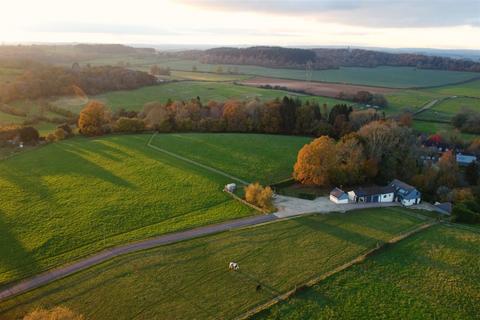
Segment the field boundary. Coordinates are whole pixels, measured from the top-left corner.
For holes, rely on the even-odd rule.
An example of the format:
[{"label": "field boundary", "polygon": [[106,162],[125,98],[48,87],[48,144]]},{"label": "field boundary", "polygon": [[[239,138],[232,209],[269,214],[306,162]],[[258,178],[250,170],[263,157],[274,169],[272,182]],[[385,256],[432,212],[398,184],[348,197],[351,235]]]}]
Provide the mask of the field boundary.
[{"label": "field boundary", "polygon": [[172,152],[156,146],[150,143],[154,140],[152,139],[157,135],[156,131],[150,138],[147,143],[147,146],[153,149],[178,159],[189,163],[207,170],[226,177],[235,181],[239,182],[244,185],[248,185],[250,183],[246,181],[231,175],[227,173],[212,167],[208,166],[207,166],[196,161],[182,156]]},{"label": "field boundary", "polygon": [[362,262],[369,257],[411,236],[438,224],[439,224],[438,220],[421,225],[420,226],[405,232],[383,243],[379,243],[373,248],[358,256],[352,260],[341,265],[321,275],[309,280],[302,284],[294,287],[294,288],[264,303],[259,305],[236,317],[233,319],[240,320],[247,319],[256,314],[267,309],[280,302],[285,301],[301,291],[311,287],[336,274],[349,268],[354,265]]}]

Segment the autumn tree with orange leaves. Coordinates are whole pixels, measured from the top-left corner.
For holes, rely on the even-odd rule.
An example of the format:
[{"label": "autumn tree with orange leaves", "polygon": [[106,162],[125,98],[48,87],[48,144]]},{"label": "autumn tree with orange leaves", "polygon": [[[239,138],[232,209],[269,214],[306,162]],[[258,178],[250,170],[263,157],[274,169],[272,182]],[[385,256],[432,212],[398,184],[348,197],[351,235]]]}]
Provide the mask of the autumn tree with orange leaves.
[{"label": "autumn tree with orange leaves", "polygon": [[97,101],[91,101],[80,113],[78,123],[78,127],[81,134],[88,136],[95,136],[104,134],[106,130],[106,126],[109,122],[109,115],[105,105]]},{"label": "autumn tree with orange leaves", "polygon": [[297,159],[297,161],[294,166],[294,178],[304,184],[311,184],[321,186],[328,186],[331,182],[331,174],[335,167],[336,162],[335,141],[331,138],[327,136],[323,136],[316,139],[309,144],[305,145],[299,152]]}]

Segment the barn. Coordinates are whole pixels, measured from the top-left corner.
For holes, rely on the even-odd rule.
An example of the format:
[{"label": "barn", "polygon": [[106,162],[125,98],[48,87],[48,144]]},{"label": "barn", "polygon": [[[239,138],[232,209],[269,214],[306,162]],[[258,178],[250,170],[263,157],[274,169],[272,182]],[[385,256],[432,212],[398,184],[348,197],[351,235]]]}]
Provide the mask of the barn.
[{"label": "barn", "polygon": [[342,190],[338,188],[334,188],[330,193],[330,200],[335,203],[338,204],[344,204],[348,203],[349,199],[348,194]]},{"label": "barn", "polygon": [[361,188],[356,189],[349,192],[348,193],[349,200],[353,202],[376,203],[393,202],[394,198],[394,191],[395,191],[393,187],[389,185],[390,186],[377,186]]},{"label": "barn", "polygon": [[395,189],[395,200],[403,204],[401,205],[408,206],[413,205],[421,202],[421,193],[414,187],[408,184],[397,179],[394,179],[389,185]]}]

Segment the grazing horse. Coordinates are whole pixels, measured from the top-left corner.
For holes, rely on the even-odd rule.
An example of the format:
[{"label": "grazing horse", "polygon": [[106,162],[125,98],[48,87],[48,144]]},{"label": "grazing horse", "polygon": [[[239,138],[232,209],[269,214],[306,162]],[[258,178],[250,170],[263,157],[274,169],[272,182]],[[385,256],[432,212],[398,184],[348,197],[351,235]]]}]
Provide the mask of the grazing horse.
[{"label": "grazing horse", "polygon": [[229,265],[229,269],[232,270],[236,271],[239,270],[239,266],[238,263],[234,262],[230,262]]}]

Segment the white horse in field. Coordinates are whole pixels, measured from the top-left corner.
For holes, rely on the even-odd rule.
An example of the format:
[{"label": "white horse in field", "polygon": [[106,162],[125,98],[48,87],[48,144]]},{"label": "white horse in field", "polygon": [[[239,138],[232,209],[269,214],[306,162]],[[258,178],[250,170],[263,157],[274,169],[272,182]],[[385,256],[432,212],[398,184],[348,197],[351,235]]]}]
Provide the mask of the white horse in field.
[{"label": "white horse in field", "polygon": [[234,262],[230,262],[229,265],[229,269],[232,270],[236,271],[239,270],[239,266],[238,263]]}]

